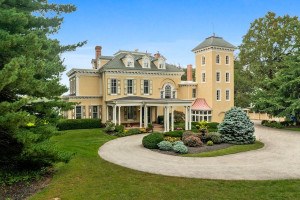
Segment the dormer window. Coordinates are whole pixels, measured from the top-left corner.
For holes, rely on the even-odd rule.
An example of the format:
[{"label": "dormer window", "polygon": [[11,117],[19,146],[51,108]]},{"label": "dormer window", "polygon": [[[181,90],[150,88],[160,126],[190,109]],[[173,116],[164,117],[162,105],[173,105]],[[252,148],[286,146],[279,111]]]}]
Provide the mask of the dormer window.
[{"label": "dormer window", "polygon": [[158,68],[161,69],[165,69],[165,60],[163,58],[159,58],[158,63]]},{"label": "dormer window", "polygon": [[127,55],[126,58],[125,63],[126,67],[134,67],[134,60],[132,56],[131,55]]},{"label": "dormer window", "polygon": [[149,58],[145,56],[143,59],[143,68],[150,68],[150,59]]}]

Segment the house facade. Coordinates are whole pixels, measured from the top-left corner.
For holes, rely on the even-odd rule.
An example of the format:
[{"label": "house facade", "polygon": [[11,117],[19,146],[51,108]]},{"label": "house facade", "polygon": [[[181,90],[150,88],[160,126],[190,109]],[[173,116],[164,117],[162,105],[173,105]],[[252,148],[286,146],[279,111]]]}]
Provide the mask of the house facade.
[{"label": "house facade", "polygon": [[103,56],[101,53],[103,47],[95,46],[95,59],[92,59],[92,69],[72,69],[67,73],[70,83],[70,94],[62,97],[65,101],[78,103],[74,109],[65,113],[65,117],[70,119],[87,118],[99,118],[102,122],[111,121],[116,124],[136,124],[142,127],[146,127],[150,123],[156,123],[158,116],[164,116],[164,123],[165,131],[174,130],[174,111],[181,111],[185,113],[185,128],[190,130],[192,121],[202,121],[200,120],[220,122],[223,118],[225,112],[234,106],[234,63],[233,54],[235,47],[220,37],[212,36],[205,40],[192,50],[195,55],[196,72],[194,81],[192,77],[192,65],[187,65],[187,81],[181,81],[181,77],[184,73],[182,69],[167,63],[166,58],[158,53],[152,55],[146,52],[120,50],[112,56]]}]

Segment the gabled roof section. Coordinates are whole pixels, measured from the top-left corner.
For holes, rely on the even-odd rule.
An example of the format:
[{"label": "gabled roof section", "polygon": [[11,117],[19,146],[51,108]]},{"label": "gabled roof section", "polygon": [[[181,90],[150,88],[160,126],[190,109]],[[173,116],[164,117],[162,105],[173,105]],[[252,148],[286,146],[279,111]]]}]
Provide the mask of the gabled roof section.
[{"label": "gabled roof section", "polygon": [[207,104],[205,99],[203,98],[197,98],[192,105],[191,109],[194,110],[201,110],[208,111],[212,110],[210,106]]},{"label": "gabled roof section", "polygon": [[[152,62],[156,59],[154,57],[149,55],[150,54],[142,53],[140,54],[136,52],[127,52],[124,51],[116,53],[112,60],[111,60],[99,69],[102,71],[108,70],[111,69],[133,70],[150,71],[172,72],[183,72],[183,70],[174,65],[168,64],[166,62],[166,68],[164,69],[158,69],[158,67]],[[126,67],[123,62],[122,59],[123,58],[129,54],[134,57],[134,67]],[[150,68],[143,68],[138,61],[141,58],[145,55],[149,57],[150,61]]]},{"label": "gabled roof section", "polygon": [[205,39],[205,40],[193,49],[192,50],[193,52],[200,49],[208,47],[222,47],[227,48],[236,49],[236,47],[223,39],[222,37],[212,36]]}]

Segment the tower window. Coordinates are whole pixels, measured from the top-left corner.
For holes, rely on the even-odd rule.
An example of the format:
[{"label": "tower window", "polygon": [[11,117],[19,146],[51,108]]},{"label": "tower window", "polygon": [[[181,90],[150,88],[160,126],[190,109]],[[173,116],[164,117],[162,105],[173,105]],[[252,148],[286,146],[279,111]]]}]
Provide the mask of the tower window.
[{"label": "tower window", "polygon": [[196,98],[196,89],[194,87],[192,90],[192,98]]},{"label": "tower window", "polygon": [[230,74],[231,73],[227,72],[226,71],[225,78],[226,83],[229,83],[230,81]]},{"label": "tower window", "polygon": [[202,56],[202,65],[205,65],[206,61],[205,60],[205,56]]},{"label": "tower window", "polygon": [[230,99],[230,90],[226,90],[225,94],[226,98],[226,101],[229,101]]},{"label": "tower window", "polygon": [[221,100],[221,90],[219,88],[216,92],[216,100],[219,101]]},{"label": "tower window", "polygon": [[206,73],[204,72],[202,72],[202,76],[201,79],[202,77],[202,82],[205,83],[206,81]]},{"label": "tower window", "polygon": [[217,55],[216,58],[216,63],[219,64],[220,62],[220,55]]},{"label": "tower window", "polygon": [[220,82],[220,72],[216,72],[216,81],[219,82]]},{"label": "tower window", "polygon": [[225,62],[228,66],[229,62],[229,56],[226,56],[225,58]]}]

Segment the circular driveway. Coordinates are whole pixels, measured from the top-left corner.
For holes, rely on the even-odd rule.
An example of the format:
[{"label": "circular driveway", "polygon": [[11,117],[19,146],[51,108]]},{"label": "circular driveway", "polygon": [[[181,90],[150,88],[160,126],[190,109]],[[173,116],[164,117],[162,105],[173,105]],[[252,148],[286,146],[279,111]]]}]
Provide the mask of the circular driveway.
[{"label": "circular driveway", "polygon": [[145,134],[120,138],[107,142],[100,148],[98,154],[105,160],[129,168],[141,171],[162,175],[184,177],[210,179],[239,180],[259,180],[282,179],[300,179],[300,132],[272,129],[256,124],[255,127],[257,139],[262,141],[265,145],[262,149],[216,157],[196,158],[167,155],[152,151],[142,146],[142,139]]}]

